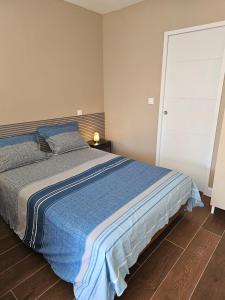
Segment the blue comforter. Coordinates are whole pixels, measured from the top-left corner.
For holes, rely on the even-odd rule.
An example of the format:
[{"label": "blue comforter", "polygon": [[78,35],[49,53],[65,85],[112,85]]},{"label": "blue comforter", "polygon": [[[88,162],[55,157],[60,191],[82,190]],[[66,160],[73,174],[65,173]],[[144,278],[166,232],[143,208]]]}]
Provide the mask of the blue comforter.
[{"label": "blue comforter", "polygon": [[136,261],[140,253],[150,241],[152,236],[168,222],[169,218],[177,212],[181,206],[187,202],[190,211],[193,206],[203,206],[198,192],[191,179],[181,173],[172,171],[168,169],[156,167],[147,164],[122,157],[110,155],[87,164],[83,165],[57,175],[27,186],[20,194],[19,199],[26,203],[27,208],[24,222],[24,211],[20,209],[18,233],[26,244],[38,252],[42,253],[51,265],[55,273],[65,280],[72,283],[77,300],[112,300],[116,294],[120,296],[126,287],[124,279],[130,268]]}]

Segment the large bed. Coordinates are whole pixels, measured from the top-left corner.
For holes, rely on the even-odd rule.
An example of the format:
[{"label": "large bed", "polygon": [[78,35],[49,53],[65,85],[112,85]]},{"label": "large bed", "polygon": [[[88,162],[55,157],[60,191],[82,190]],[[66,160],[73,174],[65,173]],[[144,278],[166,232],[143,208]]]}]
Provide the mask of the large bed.
[{"label": "large bed", "polygon": [[176,214],[184,204],[190,212],[194,206],[203,206],[199,193],[191,178],[179,172],[157,167],[94,149],[87,148],[58,155],[54,155],[49,159],[4,172],[0,174],[0,213],[3,218],[23,241],[27,245],[43,255],[60,278],[73,284],[76,300],[112,300],[116,295],[120,296],[126,288],[125,276],[129,273],[129,268],[135,264],[139,255],[150,242],[153,236],[169,222],[170,218]]}]

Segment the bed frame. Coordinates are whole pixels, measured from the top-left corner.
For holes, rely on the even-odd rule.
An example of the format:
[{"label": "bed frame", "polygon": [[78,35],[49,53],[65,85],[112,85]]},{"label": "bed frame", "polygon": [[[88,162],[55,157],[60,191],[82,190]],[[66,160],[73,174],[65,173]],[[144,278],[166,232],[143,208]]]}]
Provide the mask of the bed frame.
[{"label": "bed frame", "polygon": [[[41,126],[66,123],[73,121],[77,121],[79,124],[81,134],[85,140],[92,140],[94,132],[98,131],[103,139],[105,136],[105,113],[96,113],[94,114],[90,114],[78,116],[65,117],[38,121],[33,121],[29,122],[3,125],[0,125],[0,137],[12,136],[20,134],[30,133],[36,131],[37,127]],[[169,220],[168,224],[167,224],[153,236],[150,242],[141,253],[142,253],[167,229],[176,218],[184,213],[187,203],[179,209],[177,213],[172,216]]]}]

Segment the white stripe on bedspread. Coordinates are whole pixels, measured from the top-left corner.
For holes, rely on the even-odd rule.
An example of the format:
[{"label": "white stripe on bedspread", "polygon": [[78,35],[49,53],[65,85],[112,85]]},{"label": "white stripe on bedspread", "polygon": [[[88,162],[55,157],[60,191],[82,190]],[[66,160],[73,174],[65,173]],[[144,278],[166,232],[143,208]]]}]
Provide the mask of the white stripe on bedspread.
[{"label": "white stripe on bedspread", "polygon": [[108,161],[116,157],[117,155],[109,153],[106,153],[106,155],[102,157],[95,159],[91,160],[71,169],[42,180],[36,181],[26,186],[19,192],[18,197],[18,219],[15,231],[22,240],[25,234],[26,229],[27,213],[27,203],[30,197],[42,189],[66,179],[79,174],[87,170],[100,164]]},{"label": "white stripe on bedspread", "polygon": [[[147,189],[132,200],[122,207],[107,219],[96,227],[91,233],[88,237],[86,242],[85,251],[82,260],[81,268],[80,271],[75,280],[75,282],[81,282],[82,279],[88,268],[88,258],[90,257],[92,250],[93,244],[97,238],[107,227],[113,223],[125,213],[133,206],[142,200],[163,183],[173,176],[178,173],[176,171],[172,171],[169,173]],[[77,290],[80,287],[76,286]]]}]

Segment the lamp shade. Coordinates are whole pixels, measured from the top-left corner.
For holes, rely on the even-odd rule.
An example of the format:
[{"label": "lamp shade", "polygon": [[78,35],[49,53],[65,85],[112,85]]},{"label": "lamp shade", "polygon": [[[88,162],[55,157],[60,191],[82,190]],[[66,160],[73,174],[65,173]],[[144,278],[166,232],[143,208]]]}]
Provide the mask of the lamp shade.
[{"label": "lamp shade", "polygon": [[94,142],[98,143],[100,140],[100,134],[97,132],[95,132],[93,138]]}]

